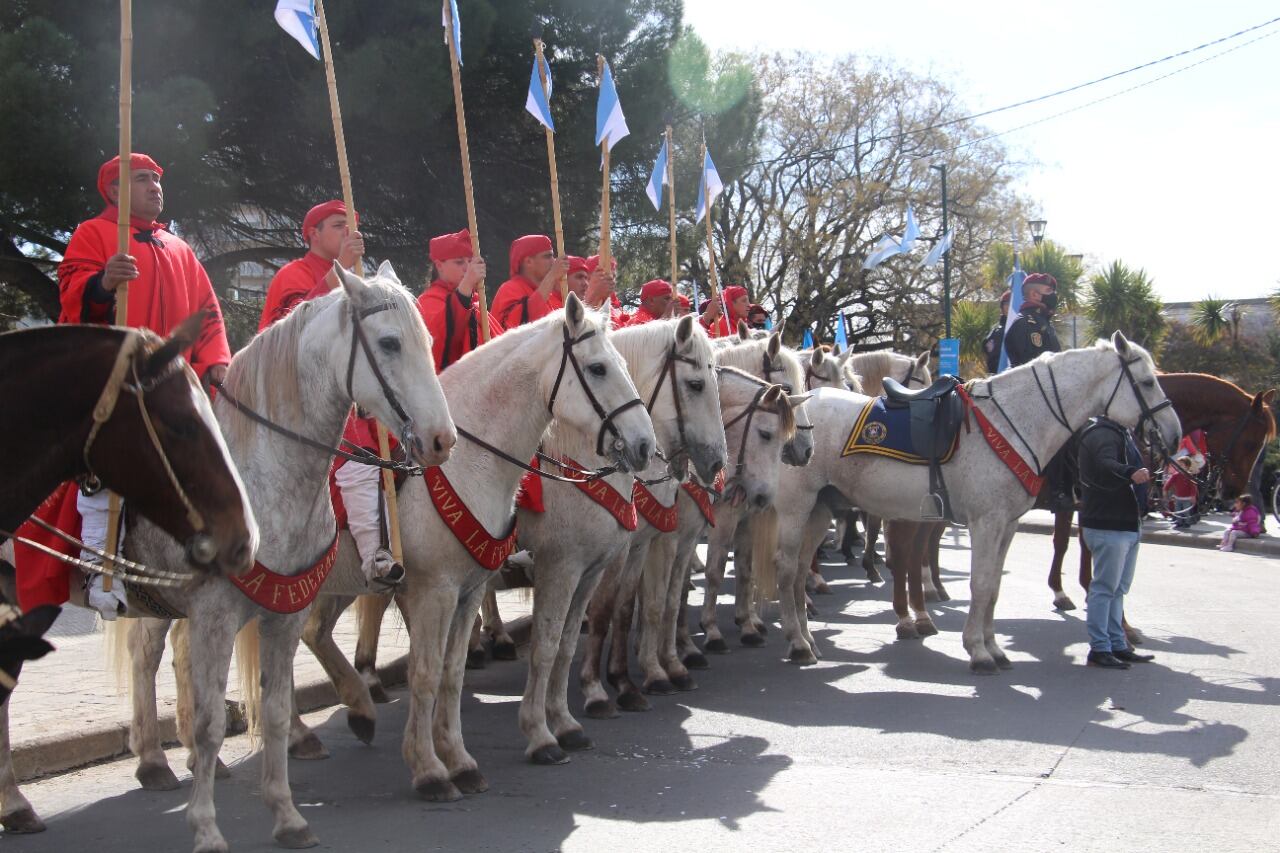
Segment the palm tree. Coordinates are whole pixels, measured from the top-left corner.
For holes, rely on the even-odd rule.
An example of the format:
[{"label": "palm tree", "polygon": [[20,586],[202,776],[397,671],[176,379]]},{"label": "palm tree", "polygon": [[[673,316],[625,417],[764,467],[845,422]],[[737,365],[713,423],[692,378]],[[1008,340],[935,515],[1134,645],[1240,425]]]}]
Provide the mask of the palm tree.
[{"label": "palm tree", "polygon": [[985,353],[983,349],[983,343],[988,333],[999,319],[999,303],[987,302],[964,301],[956,303],[953,307],[952,326],[952,335],[960,341],[961,373],[966,376],[977,375],[985,372]]},{"label": "palm tree", "polygon": [[1194,304],[1191,315],[1191,323],[1196,340],[1203,345],[1211,345],[1222,339],[1231,327],[1230,310],[1233,305],[1226,300],[1211,296]]},{"label": "palm tree", "polygon": [[1154,351],[1162,339],[1165,331],[1165,320],[1162,314],[1163,304],[1154,291],[1152,283],[1144,270],[1135,270],[1128,267],[1120,260],[1116,260],[1107,268],[1091,277],[1088,296],[1085,302],[1085,311],[1091,322],[1093,333],[1100,336],[1108,336],[1117,329],[1142,346]]},{"label": "palm tree", "polygon": [[[1084,276],[1084,271],[1080,262],[1066,253],[1063,247],[1051,240],[1044,240],[1040,245],[1027,251],[1019,252],[1019,263],[1027,274],[1041,272],[1051,274],[1058,282],[1059,301],[1066,311],[1075,311],[1079,305],[1079,285]],[[1001,292],[1007,289],[1006,281],[1013,268],[1013,251],[1009,244],[995,242],[990,249],[981,275],[989,290]]]}]

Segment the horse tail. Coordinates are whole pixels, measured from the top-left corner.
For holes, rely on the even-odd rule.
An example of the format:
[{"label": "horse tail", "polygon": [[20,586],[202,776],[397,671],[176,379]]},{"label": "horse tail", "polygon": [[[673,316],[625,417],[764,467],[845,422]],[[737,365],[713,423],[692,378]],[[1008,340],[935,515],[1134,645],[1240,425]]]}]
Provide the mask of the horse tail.
[{"label": "horse tail", "polygon": [[260,729],[262,694],[261,680],[260,635],[259,618],[253,618],[243,626],[237,635],[235,643],[236,667],[248,731],[252,743],[255,743]]},{"label": "horse tail", "polygon": [[131,669],[131,655],[129,649],[129,636],[135,619],[117,619],[104,622],[105,645],[104,650],[108,664],[107,668],[110,672],[117,695],[131,693],[132,686]]},{"label": "horse tail", "polygon": [[753,599],[759,603],[766,603],[777,599],[778,591],[775,556],[778,544],[778,516],[775,508],[771,506],[750,516],[748,522],[752,548],[751,559],[751,568],[753,587]]}]

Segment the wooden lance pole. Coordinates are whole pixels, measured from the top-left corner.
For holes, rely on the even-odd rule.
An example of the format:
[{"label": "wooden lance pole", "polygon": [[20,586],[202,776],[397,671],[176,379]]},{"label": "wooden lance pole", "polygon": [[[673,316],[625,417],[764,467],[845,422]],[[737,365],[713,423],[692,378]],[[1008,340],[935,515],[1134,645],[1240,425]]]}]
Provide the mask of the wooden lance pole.
[{"label": "wooden lance pole", "polygon": [[[358,231],[358,214],[355,206],[344,133],[329,34],[322,0],[315,0],[316,21],[321,41],[334,131],[338,164],[344,204],[346,208],[349,228]],[[393,473],[385,468],[382,472],[383,491],[386,496],[389,542],[394,561],[403,563],[403,554],[397,495]],[[377,422],[377,435],[380,457],[390,460],[389,435],[384,424]],[[357,275],[362,271],[362,259],[357,257],[356,264]]]},{"label": "wooden lance pole", "polygon": [[[609,140],[607,136],[601,143],[602,151],[602,174],[601,219],[599,258],[599,268],[607,274],[612,271],[612,258],[610,248],[610,149]],[[604,56],[597,54],[598,84],[602,86],[605,61]]]},{"label": "wooden lance pole", "polygon": [[674,163],[672,139],[673,135],[671,122],[667,121],[665,132],[665,138],[667,150],[667,176],[669,203],[669,231],[671,276],[670,281],[674,290],[677,284],[678,271],[677,260],[677,250],[676,209],[674,185]]},{"label": "wooden lance pole", "polygon": [[[131,184],[131,138],[132,74],[131,67],[133,36],[132,29],[132,0],[121,0],[119,95],[119,157],[117,254],[129,254],[130,246]],[[116,556],[119,544],[120,497],[112,491],[109,495],[106,554]],[[118,284],[115,293],[116,302],[114,321],[117,326],[128,326],[128,281]],[[112,588],[112,576],[106,573],[103,578],[103,590],[109,592]]]},{"label": "wooden lance pole", "polygon": [[[449,54],[455,100],[455,109],[462,167],[465,199],[473,258],[480,255],[477,220],[466,126],[457,47],[454,40],[454,25],[450,0],[443,0],[446,39]],[[477,290],[478,322],[482,344],[490,341],[490,334],[486,291],[482,283]]]},{"label": "wooden lance pole", "polygon": [[[564,232],[561,211],[554,137],[554,132],[549,128],[544,127],[549,165],[551,188],[551,195],[557,258],[565,258]],[[535,36],[533,40],[535,51],[535,59],[544,96],[549,101],[549,87],[544,60],[543,43],[541,38]],[[567,303],[568,291],[567,276],[562,276],[559,283],[562,304]]]},{"label": "wooden lance pole", "polygon": [[[708,252],[709,268],[709,281],[710,297],[713,302],[719,298],[718,285],[718,276],[716,266],[713,240],[712,219],[712,207],[707,180],[705,167],[706,157],[706,146],[704,141],[701,147],[701,155],[699,161],[703,174],[702,179],[703,196],[706,203],[704,213],[706,221],[706,243]],[[726,324],[728,319],[726,315]]]}]

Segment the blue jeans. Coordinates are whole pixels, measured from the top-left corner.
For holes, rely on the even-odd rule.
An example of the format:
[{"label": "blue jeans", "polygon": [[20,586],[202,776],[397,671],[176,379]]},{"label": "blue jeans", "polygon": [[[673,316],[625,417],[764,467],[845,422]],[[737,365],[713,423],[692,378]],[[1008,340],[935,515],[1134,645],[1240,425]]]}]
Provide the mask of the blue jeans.
[{"label": "blue jeans", "polygon": [[1119,651],[1129,647],[1122,626],[1124,596],[1128,593],[1133,581],[1140,538],[1140,532],[1083,528],[1083,537],[1093,556],[1093,577],[1086,597],[1087,623],[1091,651],[1104,652]]}]

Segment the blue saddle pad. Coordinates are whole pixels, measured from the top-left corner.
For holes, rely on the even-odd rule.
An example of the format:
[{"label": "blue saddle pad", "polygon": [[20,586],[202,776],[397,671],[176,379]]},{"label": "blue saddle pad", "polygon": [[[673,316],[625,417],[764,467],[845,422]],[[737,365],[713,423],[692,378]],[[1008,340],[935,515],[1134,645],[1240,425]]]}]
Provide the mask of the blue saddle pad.
[{"label": "blue saddle pad", "polygon": [[[886,408],[884,398],[880,397],[864,407],[855,422],[841,455],[843,457],[859,453],[869,453],[885,456],[911,464],[927,465],[929,460],[915,452],[910,425],[910,411],[906,408]],[[958,437],[940,461],[946,463],[954,453]]]}]

